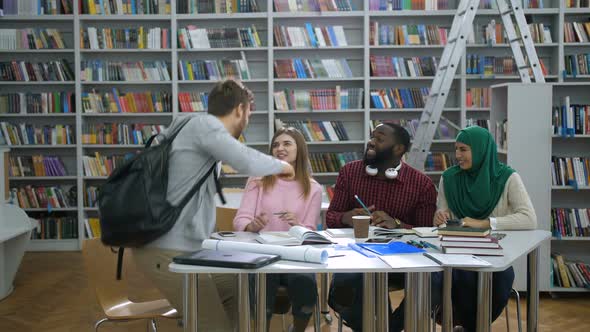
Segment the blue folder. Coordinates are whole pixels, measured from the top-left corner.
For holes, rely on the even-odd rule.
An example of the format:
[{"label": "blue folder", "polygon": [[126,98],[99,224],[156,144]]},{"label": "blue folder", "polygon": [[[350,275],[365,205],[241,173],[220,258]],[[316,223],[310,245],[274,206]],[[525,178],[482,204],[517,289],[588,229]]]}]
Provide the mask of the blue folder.
[{"label": "blue folder", "polygon": [[365,243],[361,243],[357,245],[365,249],[373,252],[379,255],[393,255],[398,254],[417,253],[421,253],[426,251],[423,249],[412,246],[403,242],[391,242],[387,244]]}]

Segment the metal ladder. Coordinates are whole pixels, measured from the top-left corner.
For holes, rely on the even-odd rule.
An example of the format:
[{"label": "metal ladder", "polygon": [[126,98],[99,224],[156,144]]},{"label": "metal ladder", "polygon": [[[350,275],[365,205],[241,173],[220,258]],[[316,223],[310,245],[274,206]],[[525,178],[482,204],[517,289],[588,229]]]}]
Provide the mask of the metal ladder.
[{"label": "metal ladder", "polygon": [[[422,171],[436,131],[438,126],[447,97],[461,59],[466,47],[467,38],[472,31],[474,18],[476,14],[480,0],[461,0],[453,20],[447,43],[442,54],[437,71],[430,90],[411,148],[408,154],[407,163]],[[521,0],[496,0],[497,5],[509,43],[511,47],[521,80],[525,83],[531,83],[530,71],[532,71],[536,83],[545,82],[543,74],[524,14],[521,4]],[[517,36],[512,19],[513,15],[521,35]],[[522,56],[521,41],[524,47],[527,57]]]}]

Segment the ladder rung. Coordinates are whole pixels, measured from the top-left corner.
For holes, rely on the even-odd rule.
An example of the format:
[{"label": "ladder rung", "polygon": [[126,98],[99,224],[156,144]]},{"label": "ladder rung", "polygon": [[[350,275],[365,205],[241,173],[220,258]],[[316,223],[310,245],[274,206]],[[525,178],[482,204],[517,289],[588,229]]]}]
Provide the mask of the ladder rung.
[{"label": "ladder rung", "polygon": [[518,38],[513,38],[515,39],[510,40],[510,43],[522,41],[524,39],[521,37],[516,37]]},{"label": "ladder rung", "polygon": [[531,67],[532,66],[526,65],[522,65],[524,66],[519,66],[518,68],[519,70],[523,69],[527,69]]},{"label": "ladder rung", "polygon": [[513,11],[513,9],[511,8],[509,8],[505,11],[500,13],[502,16],[507,14],[511,14]]}]

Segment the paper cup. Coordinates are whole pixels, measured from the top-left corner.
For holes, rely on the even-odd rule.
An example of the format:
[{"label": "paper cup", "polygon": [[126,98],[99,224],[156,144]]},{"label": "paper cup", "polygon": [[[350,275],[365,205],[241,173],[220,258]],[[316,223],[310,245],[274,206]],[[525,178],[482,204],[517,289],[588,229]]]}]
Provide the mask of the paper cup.
[{"label": "paper cup", "polygon": [[369,236],[369,228],[371,216],[360,215],[358,216],[353,216],[352,219],[353,226],[354,232],[354,237],[357,238],[368,238]]}]

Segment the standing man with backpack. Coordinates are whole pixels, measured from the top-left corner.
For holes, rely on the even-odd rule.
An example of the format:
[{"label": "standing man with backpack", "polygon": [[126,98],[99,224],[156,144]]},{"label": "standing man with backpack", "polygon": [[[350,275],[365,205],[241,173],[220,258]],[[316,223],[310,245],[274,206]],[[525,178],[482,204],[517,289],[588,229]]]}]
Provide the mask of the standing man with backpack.
[{"label": "standing man with backpack", "polygon": [[[241,173],[253,176],[261,176],[277,174],[290,178],[294,176],[294,171],[291,165],[248,147],[237,140],[248,124],[252,94],[241,84],[230,79],[217,84],[211,91],[208,97],[208,114],[196,115],[185,124],[182,120],[173,122],[166,133],[172,133],[184,124],[173,141],[168,160],[168,177],[167,200],[174,206],[178,206],[197,184],[204,179],[197,191],[187,202],[171,230],[143,247],[133,249],[136,263],[148,278],[152,280],[172,305],[181,313],[183,308],[183,275],[170,272],[168,266],[174,257],[183,253],[200,249],[202,241],[208,238],[214,231],[216,222],[215,209],[215,192],[219,190],[216,175],[212,170],[218,161],[223,161]],[[228,274],[199,275],[198,283],[199,295],[198,312],[199,328],[205,331],[233,331],[237,323],[237,276]]]}]

